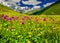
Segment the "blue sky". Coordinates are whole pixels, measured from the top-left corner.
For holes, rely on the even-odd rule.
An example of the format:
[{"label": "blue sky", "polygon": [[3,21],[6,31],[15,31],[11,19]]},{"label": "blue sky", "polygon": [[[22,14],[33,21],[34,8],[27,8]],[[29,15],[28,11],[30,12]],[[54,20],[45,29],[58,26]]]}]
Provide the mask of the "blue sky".
[{"label": "blue sky", "polygon": [[[26,5],[27,7],[32,8],[33,6],[40,6],[42,9],[46,3],[47,4],[47,3],[53,3],[53,2],[57,2],[58,0],[36,0],[36,1],[38,4],[35,5],[35,4],[31,4],[31,3],[29,3],[29,0],[20,0],[20,2],[19,2],[19,6],[25,7]],[[41,2],[41,3],[38,3],[38,2]],[[30,0],[31,2],[32,0]],[[27,1],[28,3],[26,3]],[[34,3],[32,2],[32,3]],[[34,0],[33,0],[34,1]]]}]

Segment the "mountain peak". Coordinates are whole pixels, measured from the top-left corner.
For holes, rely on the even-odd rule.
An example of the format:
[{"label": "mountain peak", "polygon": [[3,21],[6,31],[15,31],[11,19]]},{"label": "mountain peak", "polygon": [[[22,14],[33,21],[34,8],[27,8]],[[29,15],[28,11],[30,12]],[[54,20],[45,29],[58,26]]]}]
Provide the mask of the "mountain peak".
[{"label": "mountain peak", "polygon": [[[21,12],[26,12],[36,9],[40,9],[46,7],[47,7],[52,4],[58,1],[59,0],[0,0],[0,3],[13,9],[16,11]],[[48,3],[48,4],[47,5],[47,3]]]}]

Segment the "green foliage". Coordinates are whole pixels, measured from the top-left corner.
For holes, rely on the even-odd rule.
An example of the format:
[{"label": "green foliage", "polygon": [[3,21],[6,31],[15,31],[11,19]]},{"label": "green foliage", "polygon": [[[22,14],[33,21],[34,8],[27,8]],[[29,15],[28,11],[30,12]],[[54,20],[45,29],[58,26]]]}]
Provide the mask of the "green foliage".
[{"label": "green foliage", "polygon": [[20,13],[15,11],[6,6],[4,6],[0,4],[0,16],[2,14],[6,14],[16,16],[16,15],[19,16],[22,14]]},{"label": "green foliage", "polygon": [[[18,19],[16,19],[16,15],[13,19],[14,20],[9,20],[10,17],[6,18],[5,17],[7,16],[2,16],[4,17],[0,17],[1,18],[0,21],[0,43],[60,43],[60,18],[59,20],[60,17],[58,16],[21,16],[19,17],[18,15]],[[7,19],[8,19],[8,20],[7,21]]]},{"label": "green foliage", "polygon": [[42,14],[51,15],[60,15],[60,2],[50,8],[44,11]]},{"label": "green foliage", "polygon": [[26,14],[31,15],[39,15],[43,14],[48,15],[60,15],[60,2],[59,2],[57,3],[56,3],[48,7],[40,9],[36,9],[26,13]]}]

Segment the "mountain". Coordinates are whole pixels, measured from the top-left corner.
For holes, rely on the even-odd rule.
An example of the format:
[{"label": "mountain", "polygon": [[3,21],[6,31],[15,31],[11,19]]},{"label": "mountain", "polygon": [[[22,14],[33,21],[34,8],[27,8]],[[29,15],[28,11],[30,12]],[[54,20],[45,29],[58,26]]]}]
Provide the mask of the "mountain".
[{"label": "mountain", "polygon": [[8,7],[4,6],[0,4],[0,15],[3,14],[12,15],[16,16],[17,15],[18,16],[22,14],[20,13],[15,11]]},{"label": "mountain", "polygon": [[52,6],[48,9],[43,12],[42,13],[42,14],[51,15],[60,15],[60,2],[58,2],[58,3],[53,6]]},{"label": "mountain", "polygon": [[47,7],[52,4],[58,1],[59,0],[0,0],[0,3],[11,8],[11,9],[15,9],[13,10],[23,13],[36,9],[38,9],[41,8],[39,9],[46,7]]},{"label": "mountain", "polygon": [[40,9],[36,9],[31,11],[25,14],[32,15],[38,15],[42,14],[49,15],[60,15],[60,1],[57,2],[45,8]]}]

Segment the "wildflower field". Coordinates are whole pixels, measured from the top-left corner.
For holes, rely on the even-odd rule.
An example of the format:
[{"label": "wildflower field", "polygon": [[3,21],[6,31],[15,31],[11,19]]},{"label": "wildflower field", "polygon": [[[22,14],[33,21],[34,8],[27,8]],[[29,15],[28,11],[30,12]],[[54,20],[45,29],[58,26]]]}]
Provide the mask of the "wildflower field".
[{"label": "wildflower field", "polygon": [[39,15],[35,16],[30,16],[26,15],[22,16],[23,15],[17,16],[11,16],[4,14],[6,15],[3,14],[1,15],[0,16],[0,43],[60,43],[60,16],[54,15],[55,16],[51,15],[53,16],[49,15],[51,16],[47,15],[41,15],[37,16]]},{"label": "wildflower field", "polygon": [[[60,3],[59,3],[55,5],[45,11],[41,14],[39,12],[40,10],[36,12],[38,12],[36,16],[35,14],[33,13],[37,11],[35,10],[24,14],[23,12],[22,14],[11,9],[7,7],[0,4],[0,43],[60,43],[60,14],[59,16],[60,12]],[[30,15],[31,14],[33,15]]]}]

